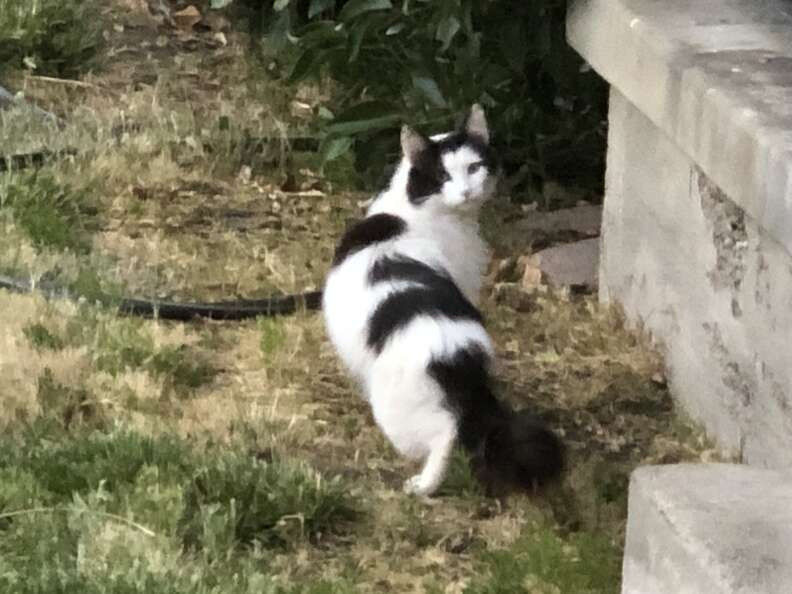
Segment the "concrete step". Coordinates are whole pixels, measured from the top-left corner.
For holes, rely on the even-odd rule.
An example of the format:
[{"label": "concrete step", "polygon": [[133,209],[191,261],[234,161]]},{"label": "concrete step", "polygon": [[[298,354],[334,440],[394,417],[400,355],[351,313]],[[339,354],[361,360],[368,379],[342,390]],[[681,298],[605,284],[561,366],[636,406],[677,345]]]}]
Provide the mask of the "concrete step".
[{"label": "concrete step", "polygon": [[766,470],[731,464],[681,464],[638,468],[631,477],[622,594],[789,594],[792,590],[792,472]]}]

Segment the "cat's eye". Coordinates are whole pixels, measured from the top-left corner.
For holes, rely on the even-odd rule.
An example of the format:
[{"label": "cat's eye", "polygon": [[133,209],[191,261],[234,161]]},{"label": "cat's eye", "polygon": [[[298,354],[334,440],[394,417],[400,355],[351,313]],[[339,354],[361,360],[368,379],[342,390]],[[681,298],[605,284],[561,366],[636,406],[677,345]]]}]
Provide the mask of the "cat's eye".
[{"label": "cat's eye", "polygon": [[481,169],[481,168],[483,164],[482,162],[475,162],[477,163],[472,163],[468,168],[468,174],[470,175],[474,174]]}]

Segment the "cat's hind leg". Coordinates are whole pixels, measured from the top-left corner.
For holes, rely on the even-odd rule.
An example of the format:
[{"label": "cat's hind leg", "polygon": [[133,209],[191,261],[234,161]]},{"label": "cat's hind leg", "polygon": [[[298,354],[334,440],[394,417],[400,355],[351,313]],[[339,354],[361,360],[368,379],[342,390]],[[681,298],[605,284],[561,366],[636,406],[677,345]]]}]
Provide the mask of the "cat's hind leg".
[{"label": "cat's hind leg", "polygon": [[425,461],[421,473],[412,477],[405,482],[404,488],[405,492],[421,496],[430,496],[437,490],[444,480],[456,438],[456,429],[455,424],[452,420],[449,424],[436,434],[429,443],[429,453]]}]

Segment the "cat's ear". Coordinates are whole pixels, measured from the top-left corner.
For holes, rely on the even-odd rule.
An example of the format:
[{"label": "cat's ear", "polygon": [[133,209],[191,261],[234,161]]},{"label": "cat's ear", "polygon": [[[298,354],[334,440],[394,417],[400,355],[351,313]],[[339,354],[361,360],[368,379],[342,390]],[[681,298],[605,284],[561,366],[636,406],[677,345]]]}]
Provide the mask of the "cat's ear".
[{"label": "cat's ear", "polygon": [[476,137],[485,144],[489,144],[489,132],[485,115],[482,107],[478,104],[474,104],[471,108],[465,124],[465,131],[470,136]]},{"label": "cat's ear", "polygon": [[410,163],[415,163],[418,159],[421,153],[429,147],[429,141],[419,133],[405,124],[401,130],[401,146],[403,155],[407,158]]}]

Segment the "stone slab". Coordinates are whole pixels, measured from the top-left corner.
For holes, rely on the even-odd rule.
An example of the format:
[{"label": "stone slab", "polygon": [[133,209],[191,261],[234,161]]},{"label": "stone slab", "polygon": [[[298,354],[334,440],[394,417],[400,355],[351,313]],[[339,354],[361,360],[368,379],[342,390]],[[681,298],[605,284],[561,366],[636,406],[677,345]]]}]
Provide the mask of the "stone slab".
[{"label": "stone slab", "polygon": [[598,205],[585,205],[545,212],[531,212],[526,217],[511,224],[512,229],[519,233],[530,234],[537,232],[550,233],[566,231],[573,231],[582,235],[598,236],[602,219],[602,207]]},{"label": "stone slab", "polygon": [[573,0],[568,11],[568,40],[594,68],[687,154],[725,193],[792,254],[792,3],[782,0]]},{"label": "stone slab", "polygon": [[786,472],[762,470],[740,465],[721,464],[683,465],[641,467],[633,473],[630,484],[628,521],[624,560],[622,594],[788,594],[792,589],[792,475]]}]

